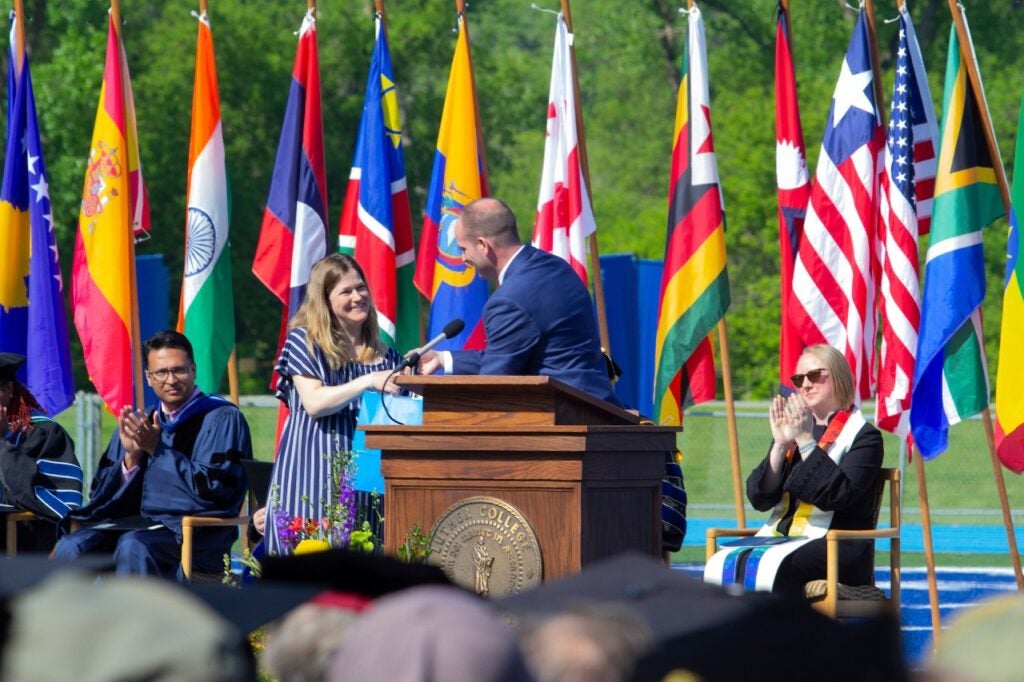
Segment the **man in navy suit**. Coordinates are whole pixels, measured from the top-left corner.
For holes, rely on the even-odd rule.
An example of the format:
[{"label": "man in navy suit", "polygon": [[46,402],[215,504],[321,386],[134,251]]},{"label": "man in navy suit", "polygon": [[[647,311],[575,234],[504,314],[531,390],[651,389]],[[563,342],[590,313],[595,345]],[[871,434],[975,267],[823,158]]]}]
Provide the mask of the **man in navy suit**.
[{"label": "man in navy suit", "polygon": [[612,404],[621,405],[613,390],[601,350],[594,308],[587,288],[568,263],[556,256],[520,242],[514,215],[507,205],[497,199],[483,198],[468,204],[455,224],[454,233],[465,263],[473,266],[481,276],[498,284],[483,310],[487,347],[484,351],[426,352],[421,360],[420,371],[427,375],[443,367],[446,374],[523,375],[547,375]]}]

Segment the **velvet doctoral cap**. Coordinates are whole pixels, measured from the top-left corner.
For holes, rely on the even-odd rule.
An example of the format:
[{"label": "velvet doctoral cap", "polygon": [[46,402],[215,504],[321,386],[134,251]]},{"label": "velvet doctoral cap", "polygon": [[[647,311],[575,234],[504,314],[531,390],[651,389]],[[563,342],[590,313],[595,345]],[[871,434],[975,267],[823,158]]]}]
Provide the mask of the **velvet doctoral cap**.
[{"label": "velvet doctoral cap", "polygon": [[25,362],[25,356],[15,353],[4,352],[0,354],[0,381],[4,382],[14,380],[17,372]]}]

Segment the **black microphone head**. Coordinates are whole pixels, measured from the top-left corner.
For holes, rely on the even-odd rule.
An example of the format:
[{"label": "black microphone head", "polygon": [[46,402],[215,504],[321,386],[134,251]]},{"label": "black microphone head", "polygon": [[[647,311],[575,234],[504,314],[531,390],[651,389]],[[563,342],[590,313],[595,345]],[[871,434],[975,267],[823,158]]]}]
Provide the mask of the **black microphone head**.
[{"label": "black microphone head", "polygon": [[464,320],[456,318],[448,323],[442,330],[444,334],[447,338],[453,338],[462,332],[465,327]]}]

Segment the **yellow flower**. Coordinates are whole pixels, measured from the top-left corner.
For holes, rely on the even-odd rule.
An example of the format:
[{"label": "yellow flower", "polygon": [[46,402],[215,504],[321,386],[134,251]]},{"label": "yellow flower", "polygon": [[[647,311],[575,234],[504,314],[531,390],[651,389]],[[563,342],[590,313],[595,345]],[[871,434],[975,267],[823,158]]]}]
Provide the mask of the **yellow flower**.
[{"label": "yellow flower", "polygon": [[297,555],[309,554],[322,551],[329,550],[330,546],[326,540],[312,539],[305,539],[298,543],[294,550],[294,554]]}]

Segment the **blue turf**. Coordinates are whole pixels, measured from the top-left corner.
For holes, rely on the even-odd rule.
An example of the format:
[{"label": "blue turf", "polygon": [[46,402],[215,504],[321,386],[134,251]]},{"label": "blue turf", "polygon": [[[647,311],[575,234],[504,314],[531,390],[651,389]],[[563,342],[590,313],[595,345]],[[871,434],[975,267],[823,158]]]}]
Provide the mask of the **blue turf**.
[{"label": "blue turf", "polygon": [[[939,568],[936,574],[940,608],[940,617],[943,628],[948,627],[951,618],[955,618],[958,613],[986,599],[1016,591],[1016,585],[1011,568],[975,568],[971,569]],[[922,568],[903,568],[901,583],[901,622],[903,638],[903,649],[909,664],[915,668],[926,660],[932,645],[932,624],[926,571]],[[672,567],[682,572],[700,577],[703,571],[703,564],[676,564]],[[876,583],[888,592],[890,585],[888,568],[876,571]]]}]

